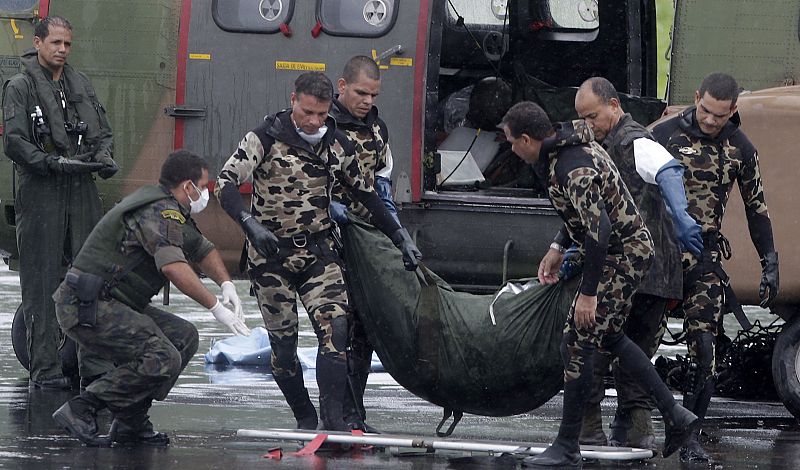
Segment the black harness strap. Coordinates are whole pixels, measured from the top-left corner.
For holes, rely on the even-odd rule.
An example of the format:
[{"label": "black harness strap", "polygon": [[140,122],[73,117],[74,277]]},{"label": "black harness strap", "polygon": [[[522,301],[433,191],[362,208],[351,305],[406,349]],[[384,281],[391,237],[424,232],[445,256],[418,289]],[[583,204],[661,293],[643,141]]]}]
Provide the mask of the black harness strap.
[{"label": "black harness strap", "polygon": [[703,235],[704,248],[698,264],[690,271],[686,275],[684,279],[684,289],[696,282],[705,274],[714,273],[720,278],[723,289],[723,314],[733,313],[743,330],[748,331],[754,327],[747,317],[730,284],[730,278],[724,270],[721,263],[721,259],[730,259],[732,253],[729,241],[720,232],[711,232]]},{"label": "black harness strap", "polygon": [[[274,272],[289,280],[294,287],[308,280],[311,266],[320,262],[327,263],[333,261],[338,263],[340,259],[327,242],[331,235],[330,229],[312,233],[301,232],[290,237],[278,237],[278,253],[275,258],[268,259],[266,263],[252,268],[249,272],[250,280],[255,280],[268,272]],[[291,272],[283,266],[283,261],[297,249],[305,249],[318,258],[315,262],[299,273]]]}]

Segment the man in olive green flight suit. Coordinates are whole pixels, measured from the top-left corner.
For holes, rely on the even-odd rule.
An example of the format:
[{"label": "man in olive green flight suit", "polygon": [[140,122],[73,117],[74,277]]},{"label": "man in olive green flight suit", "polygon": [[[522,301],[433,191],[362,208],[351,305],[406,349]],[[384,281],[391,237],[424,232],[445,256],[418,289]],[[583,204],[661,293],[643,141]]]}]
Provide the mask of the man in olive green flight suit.
[{"label": "man in olive green flight suit", "polygon": [[[70,380],[63,376],[58,354],[61,337],[50,296],[57,287],[66,267],[71,261],[102,214],[101,203],[94,180],[94,172],[107,179],[119,170],[113,159],[113,139],[105,113],[88,78],[66,63],[72,43],[72,27],[66,19],[51,15],[36,25],[33,42],[35,48],[22,54],[23,71],[6,82],[3,89],[4,141],[5,155],[14,162],[18,180],[15,197],[16,233],[20,264],[20,272],[31,384],[44,388],[69,388]],[[79,351],[81,377],[87,382],[105,372],[114,365]]]}]

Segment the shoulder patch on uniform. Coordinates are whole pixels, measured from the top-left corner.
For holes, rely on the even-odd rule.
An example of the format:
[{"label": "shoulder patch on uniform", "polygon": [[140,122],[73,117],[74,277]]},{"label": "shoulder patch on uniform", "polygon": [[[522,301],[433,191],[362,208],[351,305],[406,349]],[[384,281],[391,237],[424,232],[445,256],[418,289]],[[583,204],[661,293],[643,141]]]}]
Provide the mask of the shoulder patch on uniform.
[{"label": "shoulder patch on uniform", "polygon": [[171,209],[166,209],[161,211],[161,214],[164,219],[172,219],[177,221],[183,225],[186,221],[185,217],[177,210]]}]

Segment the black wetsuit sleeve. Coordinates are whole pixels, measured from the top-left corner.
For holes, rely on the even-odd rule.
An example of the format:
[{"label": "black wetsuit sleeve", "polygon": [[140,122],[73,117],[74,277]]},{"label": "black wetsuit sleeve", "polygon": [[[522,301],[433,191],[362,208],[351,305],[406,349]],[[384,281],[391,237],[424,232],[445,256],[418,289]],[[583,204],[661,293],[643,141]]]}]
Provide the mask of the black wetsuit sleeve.
[{"label": "black wetsuit sleeve", "polygon": [[588,296],[593,296],[597,295],[597,289],[604,266],[611,229],[610,220],[605,210],[602,210],[599,219],[599,229],[597,233],[598,239],[596,240],[591,234],[587,232],[584,243],[586,253],[583,271],[583,279],[580,288],[581,293]]},{"label": "black wetsuit sleeve", "polygon": [[743,200],[751,239],[761,259],[765,254],[775,252],[772,227],[765,199],[763,183],[761,177],[756,148],[746,139],[740,146],[742,151],[743,163],[742,170],[739,175],[738,180],[739,189]]},{"label": "black wetsuit sleeve", "polygon": [[229,216],[238,222],[240,222],[240,215],[245,209],[243,201],[240,193],[235,185],[230,184],[223,187],[219,192],[218,198],[222,207]]},{"label": "black wetsuit sleeve", "polygon": [[561,226],[555,237],[553,241],[565,249],[569,248],[574,242],[571,237],[565,224]]},{"label": "black wetsuit sleeve", "polygon": [[583,271],[583,280],[580,287],[580,292],[585,295],[592,296],[596,295],[598,285],[602,272],[611,232],[611,225],[601,193],[598,171],[591,165],[581,166],[581,162],[573,161],[571,165],[560,168],[562,174],[560,180],[585,232],[583,244],[586,252],[586,256]]},{"label": "black wetsuit sleeve", "polygon": [[357,190],[353,192],[360,203],[366,207],[371,214],[371,221],[376,228],[391,238],[391,235],[401,228],[398,222],[394,219],[381,200],[375,191],[371,190],[366,191],[362,190]]}]

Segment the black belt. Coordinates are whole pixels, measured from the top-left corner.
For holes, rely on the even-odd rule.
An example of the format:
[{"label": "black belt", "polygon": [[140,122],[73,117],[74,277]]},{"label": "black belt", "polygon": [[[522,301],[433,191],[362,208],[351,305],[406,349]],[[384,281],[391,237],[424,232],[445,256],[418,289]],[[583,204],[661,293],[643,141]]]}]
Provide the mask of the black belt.
[{"label": "black belt", "polygon": [[312,233],[306,232],[297,233],[289,237],[278,237],[278,253],[273,257],[267,257],[267,263],[255,267],[250,270],[249,275],[252,280],[262,276],[269,271],[276,272],[289,279],[296,279],[291,284],[300,284],[302,281],[302,275],[288,271],[282,265],[283,260],[289,256],[296,249],[305,249],[317,257],[319,261],[327,262],[332,260],[338,263],[339,261],[337,254],[329,247],[327,241],[331,236],[331,232],[328,228],[321,231]]},{"label": "black belt", "polygon": [[330,230],[326,229],[326,230],[311,233],[305,232],[296,233],[290,237],[278,237],[278,244],[279,248],[293,249],[298,248],[310,248],[323,242],[330,237]]}]

